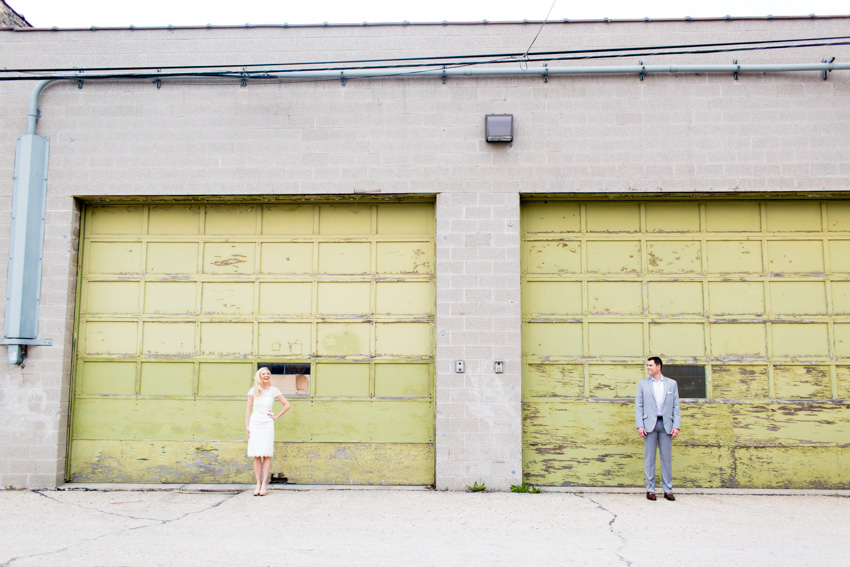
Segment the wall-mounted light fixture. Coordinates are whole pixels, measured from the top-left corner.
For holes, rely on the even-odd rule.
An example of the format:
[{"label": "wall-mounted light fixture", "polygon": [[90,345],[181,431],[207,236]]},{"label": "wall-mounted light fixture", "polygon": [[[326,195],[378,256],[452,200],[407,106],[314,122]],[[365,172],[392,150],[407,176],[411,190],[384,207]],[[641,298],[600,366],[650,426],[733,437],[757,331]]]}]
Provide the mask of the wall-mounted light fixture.
[{"label": "wall-mounted light fixture", "polygon": [[487,142],[513,142],[513,114],[487,114],[485,117],[485,134]]}]

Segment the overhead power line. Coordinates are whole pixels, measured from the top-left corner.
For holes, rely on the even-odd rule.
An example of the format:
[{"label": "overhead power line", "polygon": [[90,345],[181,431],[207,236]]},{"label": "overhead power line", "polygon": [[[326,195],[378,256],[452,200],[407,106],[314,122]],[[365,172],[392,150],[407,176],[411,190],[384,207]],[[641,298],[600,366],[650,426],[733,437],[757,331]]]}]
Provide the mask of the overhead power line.
[{"label": "overhead power line", "polygon": [[[24,68],[0,68],[0,80],[10,80],[5,75],[20,74],[25,81],[35,78],[52,78],[56,73],[127,72],[119,75],[146,77],[150,75],[160,76],[185,75],[189,72],[216,69],[223,70],[206,73],[210,76],[251,75],[273,72],[278,73],[294,70],[378,70],[428,67],[437,68],[443,65],[452,67],[474,65],[507,63],[520,58],[525,61],[562,61],[691,54],[704,54],[843,45],[847,45],[850,36],[823,37],[736,42],[617,47],[551,51],[453,55],[396,58],[264,63],[198,65],[160,65],[136,66]],[[168,73],[162,71],[183,71],[180,73]]]}]

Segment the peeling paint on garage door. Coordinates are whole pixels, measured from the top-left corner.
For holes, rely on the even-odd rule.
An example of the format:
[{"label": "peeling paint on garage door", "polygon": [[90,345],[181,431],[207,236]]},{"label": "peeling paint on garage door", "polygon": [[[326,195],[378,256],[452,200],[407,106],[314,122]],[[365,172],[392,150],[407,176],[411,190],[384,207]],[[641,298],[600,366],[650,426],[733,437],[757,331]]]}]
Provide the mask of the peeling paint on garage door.
[{"label": "peeling paint on garage door", "polygon": [[647,356],[660,355],[667,364],[698,368],[705,376],[701,397],[683,401],[682,433],[675,443],[675,475],[677,486],[850,488],[850,298],[850,202],[838,200],[622,200],[601,201],[528,200],[523,203],[523,457],[525,482],[547,485],[642,486],[642,444],[635,431],[632,400]]},{"label": "peeling paint on garage door", "polygon": [[68,479],[91,482],[252,482],[251,462],[245,455],[244,418],[246,395],[258,364],[273,364],[274,379],[292,403],[292,410],[277,423],[273,472],[295,483],[426,484],[434,483],[434,204],[430,202],[370,202],[88,205],[84,212]]}]

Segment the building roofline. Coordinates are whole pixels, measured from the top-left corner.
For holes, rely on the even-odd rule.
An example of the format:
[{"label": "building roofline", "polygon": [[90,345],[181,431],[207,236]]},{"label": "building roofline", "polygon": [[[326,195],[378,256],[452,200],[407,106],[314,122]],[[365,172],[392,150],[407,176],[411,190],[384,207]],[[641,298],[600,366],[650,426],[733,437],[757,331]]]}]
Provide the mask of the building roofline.
[{"label": "building roofline", "polygon": [[[482,21],[400,22],[325,23],[312,24],[266,24],[216,25],[211,24],[197,25],[133,26],[123,27],[97,26],[60,28],[55,26],[50,28],[28,27],[19,27],[9,28],[1,31],[29,32],[49,32],[58,31],[69,32],[102,31],[139,31],[162,30],[194,30],[211,29],[220,30],[243,29],[334,28],[373,27],[415,27],[442,26],[476,26],[537,25],[543,24],[544,20],[498,21],[480,20]],[[797,16],[759,16],[737,17],[730,16],[705,18],[693,18],[689,17],[671,18],[613,19],[609,18],[595,19],[562,19],[545,21],[546,25],[571,24],[634,23],[722,22],[727,21],[777,21],[850,19],[850,15],[821,15],[812,14]]]},{"label": "building roofline", "polygon": [[0,1],[8,10],[14,14],[30,27],[28,28],[12,28],[15,29],[32,29],[32,25],[23,15],[18,12],[13,8],[6,3],[5,0],[0,0]]}]

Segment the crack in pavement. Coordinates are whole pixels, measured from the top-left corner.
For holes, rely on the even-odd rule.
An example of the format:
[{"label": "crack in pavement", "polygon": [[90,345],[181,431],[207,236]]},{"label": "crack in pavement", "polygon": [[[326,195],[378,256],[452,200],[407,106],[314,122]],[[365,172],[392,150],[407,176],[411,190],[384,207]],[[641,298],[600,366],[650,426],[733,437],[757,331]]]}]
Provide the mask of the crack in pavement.
[{"label": "crack in pavement", "polygon": [[614,553],[622,563],[629,567],[633,566],[633,562],[625,558],[620,552],[623,551],[627,544],[627,539],[614,529],[614,524],[618,518],[617,514],[608,509],[592,498],[583,494],[578,494],[578,496],[588,500],[597,506],[597,508],[612,516],[611,520],[608,522],[609,530],[620,542],[620,546]]},{"label": "crack in pavement", "polygon": [[49,496],[39,491],[32,491],[36,494],[63,505],[73,506],[87,510],[98,512],[108,515],[145,522],[151,522],[146,525],[128,527],[111,531],[72,543],[62,548],[46,552],[14,557],[1,564],[0,567],[7,567],[20,560],[40,557],[44,557],[63,552],[80,545],[96,541],[105,537],[131,531],[165,525],[182,520],[190,516],[207,512],[218,507],[241,493],[234,493],[209,506],[197,511],[188,512],[176,518],[163,520],[152,518],[138,517],[106,511],[98,508],[69,503]]}]

